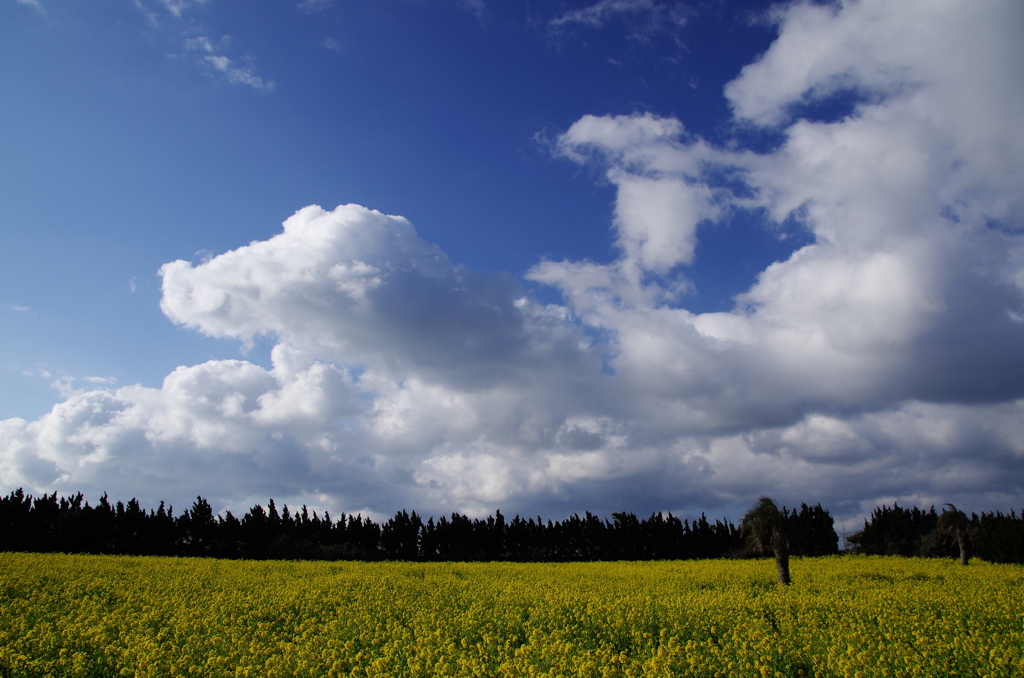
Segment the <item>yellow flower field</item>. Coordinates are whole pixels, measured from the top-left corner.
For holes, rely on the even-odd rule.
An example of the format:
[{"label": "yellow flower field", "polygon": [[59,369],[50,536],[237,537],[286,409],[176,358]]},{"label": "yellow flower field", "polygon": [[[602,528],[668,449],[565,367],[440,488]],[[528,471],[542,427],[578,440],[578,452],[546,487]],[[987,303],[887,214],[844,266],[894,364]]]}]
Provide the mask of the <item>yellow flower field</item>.
[{"label": "yellow flower field", "polygon": [[267,562],[1,553],[0,558],[0,676],[391,676],[595,676],[1024,676],[1024,567],[974,562],[965,569],[951,561],[848,557],[793,560],[793,587],[776,586],[774,561],[710,561],[561,564],[359,563]]}]

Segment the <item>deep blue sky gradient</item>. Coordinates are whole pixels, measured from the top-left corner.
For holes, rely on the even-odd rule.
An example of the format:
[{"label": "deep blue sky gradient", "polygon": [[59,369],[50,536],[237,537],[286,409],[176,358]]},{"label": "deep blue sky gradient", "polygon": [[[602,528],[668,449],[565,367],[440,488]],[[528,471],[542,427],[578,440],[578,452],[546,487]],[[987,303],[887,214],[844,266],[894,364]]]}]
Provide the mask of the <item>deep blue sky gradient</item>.
[{"label": "deep blue sky gradient", "polygon": [[[555,32],[549,21],[586,3],[488,3],[481,17],[453,2],[339,2],[325,11],[304,13],[288,2],[212,2],[188,8],[177,20],[154,2],[155,25],[129,1],[45,2],[44,12],[9,0],[0,6],[0,191],[0,303],[7,304],[0,354],[0,415],[31,418],[40,415],[59,397],[45,379],[24,376],[27,370],[74,377],[96,375],[154,386],[176,365],[239,355],[237,346],[174,328],[160,313],[158,267],[168,261],[219,253],[278,233],[281,221],[303,205],[356,203],[409,218],[423,238],[438,243],[454,262],[479,271],[523,273],[542,258],[605,261],[615,258],[610,227],[614,188],[591,172],[551,156],[550,142],[583,114],[625,114],[642,111],[678,117],[692,133],[726,145],[734,135],[721,87],[770,44],[774,28],[757,18],[766,3],[708,3],[692,8],[687,25],[635,35],[646,25],[630,20]],[[679,304],[694,311],[726,310],[768,262],[785,258],[802,239],[781,239],[752,215],[737,214],[729,225],[701,232],[699,255],[689,273],[697,288]],[[183,49],[183,41],[202,34],[275,88],[262,93],[202,70]]]}]

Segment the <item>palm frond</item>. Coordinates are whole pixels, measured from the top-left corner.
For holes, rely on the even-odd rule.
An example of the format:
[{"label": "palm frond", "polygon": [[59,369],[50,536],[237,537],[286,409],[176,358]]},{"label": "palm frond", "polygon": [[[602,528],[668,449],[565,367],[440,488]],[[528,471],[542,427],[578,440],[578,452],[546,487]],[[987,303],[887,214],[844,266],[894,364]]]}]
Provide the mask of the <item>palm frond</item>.
[{"label": "palm frond", "polygon": [[773,550],[786,543],[785,527],[784,523],[786,516],[772,499],[763,495],[744,515],[741,521],[741,531],[747,538],[750,544],[761,551]]}]

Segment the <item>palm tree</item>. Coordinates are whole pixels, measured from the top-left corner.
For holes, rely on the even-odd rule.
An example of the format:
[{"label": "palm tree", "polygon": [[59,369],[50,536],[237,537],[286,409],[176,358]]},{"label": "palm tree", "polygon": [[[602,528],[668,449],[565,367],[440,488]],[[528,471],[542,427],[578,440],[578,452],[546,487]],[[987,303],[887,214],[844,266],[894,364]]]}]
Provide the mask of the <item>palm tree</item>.
[{"label": "palm tree", "polygon": [[762,496],[744,515],[741,522],[741,532],[746,536],[748,544],[762,552],[770,550],[774,552],[777,567],[779,583],[786,585],[791,583],[789,568],[789,545],[785,529],[786,513],[780,510],[775,502],[767,496]]},{"label": "palm tree", "polygon": [[955,537],[960,551],[960,564],[964,566],[968,565],[968,541],[970,534],[970,522],[965,513],[959,510],[952,503],[946,503],[943,512],[938,518],[937,527],[938,531],[947,536]]}]

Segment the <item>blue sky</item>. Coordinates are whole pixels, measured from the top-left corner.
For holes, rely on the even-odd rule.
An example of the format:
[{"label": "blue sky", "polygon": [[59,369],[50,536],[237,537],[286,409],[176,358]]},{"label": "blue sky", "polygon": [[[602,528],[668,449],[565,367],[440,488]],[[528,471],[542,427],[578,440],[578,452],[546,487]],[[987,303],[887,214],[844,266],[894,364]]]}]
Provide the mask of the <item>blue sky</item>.
[{"label": "blue sky", "polygon": [[[549,142],[585,112],[683,114],[694,133],[729,138],[722,86],[771,41],[772,27],[756,21],[768,5],[676,9],[675,21],[661,5],[608,13],[599,27],[571,21],[572,5],[531,8],[520,3],[464,5],[457,2],[323,3],[304,10],[287,1],[241,6],[234,3],[5,3],[3,82],[6,95],[2,217],[12,246],[5,248],[3,287],[8,305],[32,309],[27,318],[12,318],[4,359],[17,367],[4,373],[4,414],[35,417],[48,410],[55,397],[46,381],[19,378],[25,367],[78,378],[98,374],[155,385],[182,360],[236,355],[238,349],[172,331],[158,309],[158,267],[166,261],[222,251],[272,235],[299,206],[356,203],[410,218],[426,239],[440,243],[455,262],[480,270],[523,273],[543,257],[607,261],[614,257],[609,226],[613,190],[594,175],[551,157]],[[766,263],[792,249],[765,230],[711,230],[692,275],[704,283],[688,302],[697,309],[726,308]],[[202,59],[222,55],[253,80],[234,82]],[[45,252],[45,259],[26,258],[25,252]]]},{"label": "blue sky", "polygon": [[817,501],[851,518],[886,500],[1008,509],[1023,500],[1021,435],[1024,257],[1022,196],[1022,13],[1015,3],[796,3],[630,0],[530,3],[487,0],[297,1],[165,0],[1,0],[0,5],[0,258],[0,489],[98,493],[183,504],[200,492],[222,509],[274,498],[382,515],[403,507],[429,512],[707,511],[732,515],[765,492],[785,502]]}]

